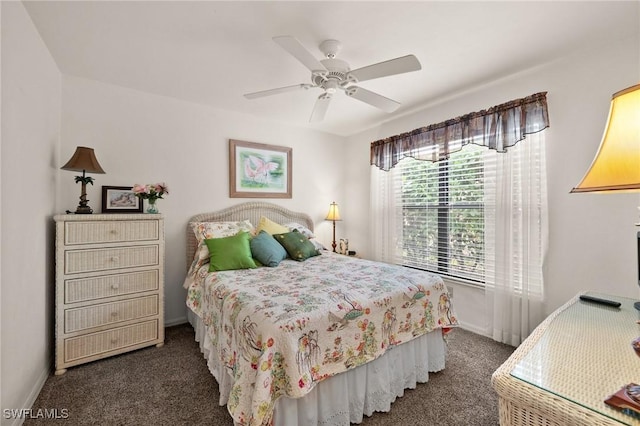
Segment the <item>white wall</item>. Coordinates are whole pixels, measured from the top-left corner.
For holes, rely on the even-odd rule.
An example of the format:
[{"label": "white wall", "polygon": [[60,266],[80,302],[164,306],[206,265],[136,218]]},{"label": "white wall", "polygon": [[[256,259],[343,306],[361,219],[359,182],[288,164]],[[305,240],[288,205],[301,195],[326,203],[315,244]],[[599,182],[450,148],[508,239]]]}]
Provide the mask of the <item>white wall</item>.
[{"label": "white wall", "polygon": [[[1,391],[0,408],[30,408],[50,370],[52,357],[53,335],[53,216],[54,212],[59,163],[58,146],[60,128],[61,92],[60,73],[21,3],[17,2],[1,2],[2,101],[1,158],[1,314]],[[2,417],[2,425],[20,421]]]},{"label": "white wall", "polygon": [[[638,83],[640,76],[640,36],[584,50],[558,60],[437,102],[418,112],[406,115],[349,138],[346,156],[353,159],[346,192],[349,202],[344,207],[344,218],[355,217],[369,207],[369,146],[372,141],[465,114],[538,92],[547,91],[550,120],[550,128],[546,130],[548,171],[549,226],[550,236],[545,271],[545,312],[550,313],[578,292],[590,290],[634,298],[639,297],[636,249],[636,228],[634,224],[638,222],[638,194],[568,194],[585,173],[595,154],[603,133],[612,93]],[[465,327],[486,334],[488,325],[482,290],[453,284],[454,302],[458,315]],[[351,246],[367,255],[369,221],[352,222],[347,219],[345,232],[349,237]]]},{"label": "white wall", "polygon": [[[165,324],[174,324],[186,320],[185,295],[182,285],[186,272],[185,249],[185,229],[190,217],[199,213],[216,210],[248,200],[228,198],[228,139],[235,139],[291,147],[293,163],[293,199],[270,200],[293,210],[308,212],[315,220],[317,237],[328,246],[331,240],[331,224],[323,220],[333,199],[339,203],[344,199],[342,172],[343,138],[305,129],[281,125],[245,115],[212,109],[204,106],[70,76],[64,76],[61,155],[66,162],[79,144],[93,147],[106,175],[94,175],[96,185],[88,188],[89,203],[96,213],[101,209],[101,185],[131,186],[136,183],[152,183],[165,180],[171,193],[158,203],[159,209],[165,216],[166,252]],[[57,211],[76,210],[80,188],[73,183],[73,172],[62,172],[61,197]]]}]

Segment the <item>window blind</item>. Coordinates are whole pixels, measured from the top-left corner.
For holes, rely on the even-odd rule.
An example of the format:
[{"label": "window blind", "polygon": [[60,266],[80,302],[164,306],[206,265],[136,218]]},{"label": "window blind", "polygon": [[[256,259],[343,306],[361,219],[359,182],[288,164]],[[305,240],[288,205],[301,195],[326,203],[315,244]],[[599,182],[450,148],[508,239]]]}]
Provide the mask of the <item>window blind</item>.
[{"label": "window blind", "polygon": [[423,161],[407,157],[395,165],[399,173],[395,173],[396,220],[402,224],[402,235],[398,242],[398,262],[407,266],[432,271],[439,274],[484,283],[485,261],[485,246],[484,225],[486,208],[484,199],[485,175],[495,168],[494,156],[486,156],[486,148],[468,144],[461,150],[451,154],[448,159],[437,162]]}]

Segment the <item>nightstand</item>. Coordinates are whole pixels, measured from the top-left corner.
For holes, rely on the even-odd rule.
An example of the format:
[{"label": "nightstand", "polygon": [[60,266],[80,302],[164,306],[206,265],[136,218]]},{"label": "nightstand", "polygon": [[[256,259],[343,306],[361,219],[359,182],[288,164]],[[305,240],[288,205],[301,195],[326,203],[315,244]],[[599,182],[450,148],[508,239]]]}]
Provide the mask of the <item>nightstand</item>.
[{"label": "nightstand", "polygon": [[80,215],[68,214],[55,216],[56,228],[56,322],[55,353],[56,375],[63,374],[66,368],[152,345],[162,346],[164,339],[164,223],[163,216],[158,214],[94,214]]}]

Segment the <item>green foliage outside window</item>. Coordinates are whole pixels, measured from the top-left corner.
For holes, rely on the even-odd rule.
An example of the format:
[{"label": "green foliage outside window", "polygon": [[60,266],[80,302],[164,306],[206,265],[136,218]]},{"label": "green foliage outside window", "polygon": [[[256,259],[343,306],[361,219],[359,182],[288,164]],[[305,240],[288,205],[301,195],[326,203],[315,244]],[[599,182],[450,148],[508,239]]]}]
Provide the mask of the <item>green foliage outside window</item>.
[{"label": "green foliage outside window", "polygon": [[403,214],[403,228],[402,249],[404,265],[429,270],[446,275],[479,281],[483,281],[484,269],[484,167],[483,159],[484,148],[472,145],[468,145],[460,151],[453,153],[448,160],[437,162],[404,159],[398,164],[402,173],[400,203]]}]

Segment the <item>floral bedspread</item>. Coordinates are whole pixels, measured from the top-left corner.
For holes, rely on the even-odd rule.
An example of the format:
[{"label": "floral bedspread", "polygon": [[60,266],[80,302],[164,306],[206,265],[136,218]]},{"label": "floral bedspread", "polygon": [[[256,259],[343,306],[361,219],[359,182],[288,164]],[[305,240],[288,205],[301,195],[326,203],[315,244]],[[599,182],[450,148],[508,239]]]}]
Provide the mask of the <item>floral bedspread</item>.
[{"label": "floral bedspread", "polygon": [[188,289],[187,305],[203,322],[218,354],[219,361],[235,379],[228,401],[228,410],[237,423],[245,425],[270,425],[276,400],[283,395],[293,398],[301,397],[308,393],[317,382],[375,359],[388,349],[438,328],[447,328],[458,325],[447,290],[441,278],[436,275],[399,266],[353,258],[328,252],[301,262],[286,260],[277,267],[208,273],[206,264],[197,272]]}]

